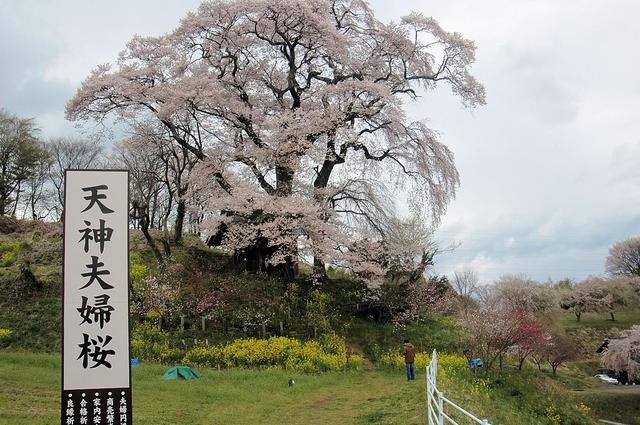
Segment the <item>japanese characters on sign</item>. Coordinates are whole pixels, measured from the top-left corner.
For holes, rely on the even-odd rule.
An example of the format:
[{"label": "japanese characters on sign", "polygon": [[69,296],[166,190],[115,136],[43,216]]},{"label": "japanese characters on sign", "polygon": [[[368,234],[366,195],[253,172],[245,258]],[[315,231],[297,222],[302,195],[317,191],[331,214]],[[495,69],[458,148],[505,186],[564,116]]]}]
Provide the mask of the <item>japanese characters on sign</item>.
[{"label": "japanese characters on sign", "polygon": [[131,404],[128,298],[128,172],[116,170],[67,170],[65,176],[64,245],[64,308],[62,395],[61,424],[66,425],[87,424],[132,425]]}]

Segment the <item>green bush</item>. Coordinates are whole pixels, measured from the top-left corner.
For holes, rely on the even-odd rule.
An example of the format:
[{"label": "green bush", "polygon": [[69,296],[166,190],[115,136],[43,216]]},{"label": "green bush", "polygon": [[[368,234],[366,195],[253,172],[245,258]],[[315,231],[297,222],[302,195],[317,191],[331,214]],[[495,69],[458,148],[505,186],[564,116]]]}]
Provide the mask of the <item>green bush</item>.
[{"label": "green bush", "polygon": [[175,348],[168,348],[161,351],[159,360],[161,363],[172,364],[181,363],[185,355],[185,351]]},{"label": "green bush", "polygon": [[0,244],[0,267],[9,267],[15,264],[18,254],[21,248],[22,243],[19,241],[2,241]]},{"label": "green bush", "polygon": [[139,252],[131,251],[129,258],[129,270],[130,282],[133,289],[136,290],[141,286],[145,279],[149,276],[150,272],[148,266],[146,265],[142,256]]}]

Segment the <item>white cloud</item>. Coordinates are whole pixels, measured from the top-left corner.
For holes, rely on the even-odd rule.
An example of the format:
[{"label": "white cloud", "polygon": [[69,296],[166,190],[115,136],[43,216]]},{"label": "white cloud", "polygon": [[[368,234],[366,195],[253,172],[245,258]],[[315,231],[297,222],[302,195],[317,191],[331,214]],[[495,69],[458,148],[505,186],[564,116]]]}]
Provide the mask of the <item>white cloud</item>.
[{"label": "white cloud", "polygon": [[[590,1],[574,0],[463,0],[425,3],[419,0],[392,3],[376,0],[371,5],[383,20],[396,19],[414,9],[436,18],[446,30],[456,31],[476,41],[478,51],[474,73],[487,87],[488,105],[472,112],[463,108],[447,89],[437,90],[410,107],[411,117],[427,119],[442,135],[442,140],[453,149],[463,184],[456,200],[452,203],[437,236],[443,246],[462,242],[460,248],[440,256],[436,271],[446,274],[464,264],[477,268],[484,280],[496,279],[500,274],[524,272],[538,279],[569,277],[582,278],[589,274],[602,273],[608,246],[617,240],[639,232],[640,170],[640,78],[636,77],[640,61],[640,52],[635,43],[640,4],[633,0]],[[64,104],[84,77],[99,63],[114,61],[133,34],[156,35],[171,30],[187,11],[196,9],[198,1],[153,0],[94,2],[81,0],[47,1],[25,0],[18,2],[0,1],[0,52],[4,61],[0,71],[0,106],[27,116],[35,116],[47,137],[76,131],[63,120]]]}]

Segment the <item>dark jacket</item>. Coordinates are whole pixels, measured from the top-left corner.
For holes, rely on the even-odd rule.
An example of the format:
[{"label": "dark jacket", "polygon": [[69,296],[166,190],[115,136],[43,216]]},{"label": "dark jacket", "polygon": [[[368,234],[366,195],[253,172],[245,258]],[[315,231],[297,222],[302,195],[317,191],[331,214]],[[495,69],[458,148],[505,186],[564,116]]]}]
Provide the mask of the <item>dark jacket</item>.
[{"label": "dark jacket", "polygon": [[415,359],[415,350],[414,346],[410,343],[404,343],[403,348],[403,354],[405,359],[405,363],[414,363]]}]

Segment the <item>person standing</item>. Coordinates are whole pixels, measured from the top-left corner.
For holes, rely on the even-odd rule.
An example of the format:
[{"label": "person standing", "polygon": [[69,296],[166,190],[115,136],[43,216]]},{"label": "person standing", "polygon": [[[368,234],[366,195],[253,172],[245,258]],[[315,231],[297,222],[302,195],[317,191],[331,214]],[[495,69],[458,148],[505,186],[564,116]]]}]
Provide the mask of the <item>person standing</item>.
[{"label": "person standing", "polygon": [[403,346],[403,354],[405,361],[406,371],[408,381],[415,380],[415,371],[414,367],[415,355],[415,348],[408,339],[405,339]]}]

